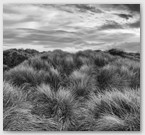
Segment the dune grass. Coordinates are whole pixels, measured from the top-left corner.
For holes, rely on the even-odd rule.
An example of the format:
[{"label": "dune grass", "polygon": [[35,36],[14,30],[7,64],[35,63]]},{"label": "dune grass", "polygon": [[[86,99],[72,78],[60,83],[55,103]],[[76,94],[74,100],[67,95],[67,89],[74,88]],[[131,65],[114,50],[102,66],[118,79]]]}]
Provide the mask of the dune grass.
[{"label": "dune grass", "polygon": [[[134,58],[136,55],[131,54],[131,60],[129,54],[123,53],[123,52],[115,54],[111,55],[111,53],[99,51],[90,51],[92,50],[78,52],[74,54],[69,53],[58,50],[42,54],[32,57],[13,68],[4,71],[3,94],[3,130],[6,131],[139,131],[140,129],[140,63],[138,59]],[[122,57],[122,53],[128,56]]]}]

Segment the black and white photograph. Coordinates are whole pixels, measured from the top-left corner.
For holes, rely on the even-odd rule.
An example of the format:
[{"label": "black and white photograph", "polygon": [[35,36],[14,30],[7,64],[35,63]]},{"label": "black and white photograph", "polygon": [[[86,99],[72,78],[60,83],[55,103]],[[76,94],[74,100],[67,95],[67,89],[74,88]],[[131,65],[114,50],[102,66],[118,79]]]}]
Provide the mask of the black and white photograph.
[{"label": "black and white photograph", "polygon": [[103,131],[140,131],[141,123],[140,116],[141,100],[140,77],[140,61],[141,49],[140,28],[141,17],[140,4],[97,4],[92,3],[84,4],[58,4],[36,3],[5,3],[3,6],[3,91],[3,131],[92,131],[98,132]]}]

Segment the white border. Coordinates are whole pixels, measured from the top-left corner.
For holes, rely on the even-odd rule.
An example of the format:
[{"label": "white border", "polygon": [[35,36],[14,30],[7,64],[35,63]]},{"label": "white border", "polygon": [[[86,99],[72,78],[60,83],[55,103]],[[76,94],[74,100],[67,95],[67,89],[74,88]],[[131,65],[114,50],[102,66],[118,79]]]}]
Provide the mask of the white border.
[{"label": "white border", "polygon": [[[145,59],[144,34],[144,28],[145,20],[144,16],[145,10],[144,12],[145,6],[145,0],[124,0],[126,1],[120,0],[79,0],[2,0],[4,1],[0,1],[0,31],[1,29],[0,38],[0,66],[0,80],[1,78],[0,85],[1,90],[0,97],[0,135],[7,134],[30,134],[28,135],[39,134],[43,135],[50,134],[56,135],[59,134],[59,135],[66,134],[74,134],[78,135],[83,134],[92,134],[111,135],[109,134],[114,135],[118,134],[129,135],[134,134],[134,135],[138,134],[143,135],[145,134],[145,126],[144,128],[145,120],[145,99],[144,101],[145,95],[145,87],[144,83],[145,77],[145,72],[142,70],[145,69]],[[100,4],[141,4],[141,17],[142,15],[141,22],[141,131],[139,132],[4,132],[3,129],[3,88],[3,4],[7,4],[8,3],[22,3],[20,4],[27,3],[39,3],[58,4],[75,4],[79,3],[81,4],[85,3]]]},{"label": "white border", "polygon": [[135,0],[137,1],[133,0],[124,0],[126,1],[118,0],[109,0],[111,1],[107,0],[4,0],[3,3],[48,3],[59,4],[63,3],[64,4],[70,3],[71,4],[75,4],[73,3],[77,4],[78,3],[83,4],[83,3],[85,4],[90,3],[95,4],[93,3],[100,4],[122,4],[120,3],[126,4],[124,3],[129,4],[134,4],[132,3],[136,4],[134,3],[138,4],[136,3],[142,3],[143,0]]}]

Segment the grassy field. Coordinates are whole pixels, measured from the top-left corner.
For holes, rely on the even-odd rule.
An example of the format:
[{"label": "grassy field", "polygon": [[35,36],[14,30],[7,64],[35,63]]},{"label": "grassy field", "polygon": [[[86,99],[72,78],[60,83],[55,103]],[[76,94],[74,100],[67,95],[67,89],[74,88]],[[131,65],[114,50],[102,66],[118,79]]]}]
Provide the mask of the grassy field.
[{"label": "grassy field", "polygon": [[140,129],[140,55],[137,53],[128,53],[114,49],[107,51],[90,51],[92,50],[81,51],[73,54],[59,50],[56,50],[52,52],[46,52],[40,53],[33,50],[33,55],[31,50],[23,51],[25,50],[12,50],[4,51],[4,59],[3,106],[3,130],[6,131],[139,131]]}]

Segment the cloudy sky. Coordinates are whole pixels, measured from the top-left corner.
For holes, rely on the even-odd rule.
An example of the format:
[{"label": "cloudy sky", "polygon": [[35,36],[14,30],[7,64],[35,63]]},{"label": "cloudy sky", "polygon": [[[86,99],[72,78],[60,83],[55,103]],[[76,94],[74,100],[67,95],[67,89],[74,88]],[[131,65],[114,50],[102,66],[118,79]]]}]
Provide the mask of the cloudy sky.
[{"label": "cloudy sky", "polygon": [[57,49],[61,49],[66,51],[75,52],[79,50],[91,49],[96,50],[98,49],[103,50],[114,48],[120,48],[127,51],[140,51],[140,5],[111,4],[107,5],[107,4],[100,5],[92,4],[82,4],[60,5],[56,4],[52,5],[48,4],[4,4],[3,7],[3,49],[18,48],[29,48],[36,49],[40,51],[45,51]]}]

